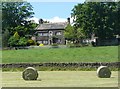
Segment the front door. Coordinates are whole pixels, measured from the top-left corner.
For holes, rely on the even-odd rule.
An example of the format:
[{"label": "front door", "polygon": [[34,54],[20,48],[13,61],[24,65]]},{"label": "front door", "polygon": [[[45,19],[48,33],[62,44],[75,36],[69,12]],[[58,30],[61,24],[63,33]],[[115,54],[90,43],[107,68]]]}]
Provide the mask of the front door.
[{"label": "front door", "polygon": [[53,38],[53,44],[56,43],[58,43],[58,38]]}]

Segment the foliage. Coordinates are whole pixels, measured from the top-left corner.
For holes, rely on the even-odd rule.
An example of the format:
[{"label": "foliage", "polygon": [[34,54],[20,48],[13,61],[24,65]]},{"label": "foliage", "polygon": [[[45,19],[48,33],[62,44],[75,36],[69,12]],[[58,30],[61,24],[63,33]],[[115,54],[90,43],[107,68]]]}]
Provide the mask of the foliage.
[{"label": "foliage", "polygon": [[64,34],[65,38],[67,38],[69,40],[73,40],[75,36],[75,34],[74,29],[69,23],[65,29]]},{"label": "foliage", "polygon": [[67,40],[73,41],[73,43],[82,43],[82,39],[86,37],[85,36],[82,28],[75,28],[75,27],[70,25],[69,23],[65,29],[64,34],[64,35]]},{"label": "foliage", "polygon": [[27,44],[27,39],[24,37],[20,37],[18,33],[19,32],[15,32],[13,36],[11,36],[8,43],[9,43],[9,45],[13,47],[18,46],[26,46]]},{"label": "foliage", "polygon": [[[19,26],[17,25],[23,26],[24,25],[26,27],[28,23],[29,22],[25,19],[32,17],[33,14],[35,14],[31,11],[33,10],[31,5],[29,4],[31,3],[23,2],[3,2],[2,5],[2,18],[3,30],[3,32],[5,28],[9,28],[14,27],[12,28]],[[11,33],[13,33],[12,30]]]},{"label": "foliage", "polygon": [[[28,37],[29,34],[29,36],[32,35],[34,32],[33,28],[34,29],[37,25],[38,24],[31,22],[33,21],[27,20],[32,17],[33,17],[33,13],[34,14],[32,5],[30,3],[23,1],[25,2],[2,2],[2,33],[4,34],[7,29],[9,32],[11,39],[15,39],[14,40],[17,38],[11,37],[12,36],[14,35],[14,32],[17,32],[16,35],[19,34],[20,37]],[[18,45],[17,43],[16,45]]]},{"label": "foliage", "polygon": [[79,4],[75,6],[74,7],[72,11],[72,17],[74,17],[74,21],[75,25],[74,23],[75,28],[83,28],[83,32],[87,38],[90,38],[92,34],[96,34],[94,35],[98,37],[98,38],[102,40],[103,39],[110,39],[116,37],[114,36],[120,33],[119,30],[120,25],[119,22],[120,20],[118,20],[119,16],[120,12],[119,14],[120,10],[119,11],[118,7],[120,3],[112,2],[89,2],[87,3]]},{"label": "foliage", "polygon": [[18,45],[21,46],[26,46],[27,44],[27,39],[25,37],[21,37],[18,42]]},{"label": "foliage", "polygon": [[27,42],[27,45],[35,45],[35,41],[31,39],[30,38]]},{"label": "foliage", "polygon": [[39,46],[44,46],[44,44],[40,44]]},{"label": "foliage", "polygon": [[56,43],[52,44],[52,46],[59,46],[57,45],[59,44]]},{"label": "foliage", "polygon": [[14,37],[17,39],[21,38],[20,37],[18,33],[19,32],[15,32],[13,36]]},{"label": "foliage", "polygon": [[15,38],[17,37],[11,36],[8,41],[9,46],[10,46],[14,47],[18,45],[18,43],[19,39]]},{"label": "foliage", "polygon": [[7,47],[8,46],[8,42],[10,35],[10,34],[8,30],[5,30],[4,34],[2,34],[2,47]]},{"label": "foliage", "polygon": [[82,45],[80,44],[76,44],[71,43],[67,44],[67,47],[72,48],[82,47]]}]

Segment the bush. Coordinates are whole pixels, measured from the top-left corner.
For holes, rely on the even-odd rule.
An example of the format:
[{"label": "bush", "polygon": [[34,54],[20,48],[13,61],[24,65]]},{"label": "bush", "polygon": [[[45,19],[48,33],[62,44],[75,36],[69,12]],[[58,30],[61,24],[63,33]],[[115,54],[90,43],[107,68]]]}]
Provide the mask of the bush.
[{"label": "bush", "polygon": [[29,39],[27,43],[28,46],[33,45],[35,45],[35,41],[31,39]]},{"label": "bush", "polygon": [[44,46],[44,44],[40,44],[39,46]]},{"label": "bush", "polygon": [[55,44],[52,44],[52,48],[58,48],[58,44],[57,43],[53,43]]},{"label": "bush", "polygon": [[80,44],[75,44],[71,43],[67,45],[69,48],[74,48],[83,46]]},{"label": "bush", "polygon": [[18,42],[18,45],[21,46],[26,46],[27,44],[27,39],[25,37],[21,37]]},{"label": "bush", "polygon": [[53,44],[51,45],[53,46],[57,46],[59,45],[55,43]]},{"label": "bush", "polygon": [[18,43],[19,39],[13,36],[9,38],[8,43],[10,46],[14,47],[18,45]]}]

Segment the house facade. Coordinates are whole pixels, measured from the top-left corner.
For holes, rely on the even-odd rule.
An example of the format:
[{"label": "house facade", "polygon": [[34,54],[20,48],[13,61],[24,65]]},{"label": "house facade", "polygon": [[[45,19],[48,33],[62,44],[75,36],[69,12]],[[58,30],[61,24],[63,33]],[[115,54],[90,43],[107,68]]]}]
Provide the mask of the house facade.
[{"label": "house facade", "polygon": [[35,35],[34,39],[37,43],[46,45],[59,44],[65,44],[64,32],[65,28],[66,27],[68,23],[67,22],[61,23],[42,23],[42,22],[41,20],[38,26],[35,30]]}]

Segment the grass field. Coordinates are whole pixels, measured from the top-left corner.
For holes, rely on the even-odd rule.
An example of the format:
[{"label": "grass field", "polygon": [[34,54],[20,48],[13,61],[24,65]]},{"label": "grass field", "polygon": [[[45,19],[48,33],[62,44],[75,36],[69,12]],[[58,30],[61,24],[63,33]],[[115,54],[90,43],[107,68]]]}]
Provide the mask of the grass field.
[{"label": "grass field", "polygon": [[116,71],[112,71],[112,75],[111,78],[98,78],[96,75],[96,71],[39,71],[39,76],[37,80],[31,81],[27,81],[23,80],[22,76],[22,72],[2,72],[2,86],[5,87],[118,87],[118,72]]},{"label": "grass field", "polygon": [[114,62],[118,61],[118,47],[116,46],[105,46],[101,47],[89,47],[73,48],[50,48],[52,49],[44,48],[31,49],[25,50],[3,50],[2,53],[2,62],[5,63],[19,63],[28,62],[26,63],[33,62],[31,63],[40,62]]}]

